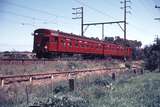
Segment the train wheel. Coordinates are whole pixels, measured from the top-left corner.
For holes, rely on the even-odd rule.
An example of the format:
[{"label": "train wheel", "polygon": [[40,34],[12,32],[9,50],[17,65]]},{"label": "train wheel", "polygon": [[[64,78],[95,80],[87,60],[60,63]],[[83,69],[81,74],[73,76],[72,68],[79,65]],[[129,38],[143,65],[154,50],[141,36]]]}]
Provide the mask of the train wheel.
[{"label": "train wheel", "polygon": [[38,57],[39,59],[43,57],[42,53],[37,53],[36,55],[37,59]]}]

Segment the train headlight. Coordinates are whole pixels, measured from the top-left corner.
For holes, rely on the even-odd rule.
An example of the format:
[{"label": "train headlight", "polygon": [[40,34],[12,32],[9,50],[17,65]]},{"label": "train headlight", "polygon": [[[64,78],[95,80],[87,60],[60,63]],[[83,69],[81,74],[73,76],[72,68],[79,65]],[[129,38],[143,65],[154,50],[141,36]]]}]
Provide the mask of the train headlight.
[{"label": "train headlight", "polygon": [[38,33],[34,33],[34,35],[38,35]]},{"label": "train headlight", "polygon": [[48,49],[48,46],[47,45],[43,48]]}]

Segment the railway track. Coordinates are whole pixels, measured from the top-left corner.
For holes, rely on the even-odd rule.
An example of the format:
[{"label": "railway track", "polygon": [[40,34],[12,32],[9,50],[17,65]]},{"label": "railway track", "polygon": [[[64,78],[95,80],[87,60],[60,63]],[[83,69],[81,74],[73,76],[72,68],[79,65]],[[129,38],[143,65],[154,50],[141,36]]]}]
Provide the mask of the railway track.
[{"label": "railway track", "polygon": [[78,59],[80,60],[74,59],[0,59],[0,65],[16,65],[14,64],[18,65],[22,65],[25,64],[23,65],[30,64],[46,64],[50,62],[63,61],[85,61],[83,62],[91,61],[96,61],[97,62],[102,61],[100,62],[104,61],[108,61],[108,59],[102,59],[92,60],[88,60]]},{"label": "railway track", "polygon": [[[58,72],[42,73],[37,73],[29,74],[13,75],[8,75],[0,76],[0,79],[1,87],[4,87],[4,85],[8,85],[17,82],[15,83],[24,82],[32,82],[33,80],[37,81],[35,80],[51,79],[52,80],[59,76],[65,76],[67,78],[71,78],[76,76],[80,74],[93,73],[97,72],[101,73],[102,71],[108,74],[108,75],[112,73],[116,73],[114,74],[118,73],[117,70],[123,71],[127,68],[104,68],[102,69],[97,69],[81,70],[76,71],[64,72]],[[134,68],[130,68],[133,70],[137,70],[140,68],[132,67]]]},{"label": "railway track", "polygon": [[28,64],[44,64],[48,61],[56,61],[54,60],[44,60],[40,59],[42,60],[38,59],[0,59],[0,65],[4,65],[8,64],[13,65],[11,64],[15,65],[14,64],[18,65],[22,65],[25,64],[23,65]]}]

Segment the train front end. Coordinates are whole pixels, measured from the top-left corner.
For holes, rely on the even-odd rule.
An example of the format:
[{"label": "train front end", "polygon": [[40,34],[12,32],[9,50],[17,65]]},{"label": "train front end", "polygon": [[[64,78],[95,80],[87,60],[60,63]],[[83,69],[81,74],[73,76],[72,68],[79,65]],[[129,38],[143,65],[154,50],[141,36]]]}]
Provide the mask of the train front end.
[{"label": "train front end", "polygon": [[34,37],[34,39],[33,52],[37,54],[35,55],[39,58],[41,58],[45,56],[45,55],[48,51],[48,45],[49,39],[50,31],[49,31],[45,29],[39,29],[35,30],[33,35]]}]

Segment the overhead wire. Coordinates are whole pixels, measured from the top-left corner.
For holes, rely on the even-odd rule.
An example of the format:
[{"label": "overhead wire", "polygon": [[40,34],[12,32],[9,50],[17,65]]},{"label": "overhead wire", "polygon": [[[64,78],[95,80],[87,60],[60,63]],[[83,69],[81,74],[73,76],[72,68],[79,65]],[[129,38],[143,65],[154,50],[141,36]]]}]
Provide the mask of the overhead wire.
[{"label": "overhead wire", "polygon": [[39,21],[41,21],[41,23],[50,24],[57,24],[57,23],[50,20],[44,19],[39,18],[26,15],[20,14],[15,12],[3,10],[0,10],[0,12],[5,14],[9,14],[21,17],[28,19]]},{"label": "overhead wire", "polygon": [[[66,19],[70,19],[68,17],[61,15],[56,14],[43,10],[35,8],[30,7],[23,5],[18,4],[13,2],[7,1],[3,1],[0,3],[4,3],[8,5],[14,6],[20,8],[26,9],[26,10],[40,13],[48,15],[48,17],[51,16],[55,17],[56,21],[57,22],[55,22],[51,20],[39,18],[31,16],[24,15],[9,11],[6,13],[10,14],[26,18],[38,21],[41,21],[41,23],[46,24],[58,24],[57,20],[60,20],[57,18],[61,18],[61,20],[62,24],[63,23],[69,22],[65,20]],[[62,19],[63,19],[66,21],[63,21]]]},{"label": "overhead wire", "polygon": [[7,1],[5,1],[0,3],[3,3],[14,6],[25,9],[37,12],[48,15],[61,18],[66,18],[66,16],[58,15],[44,10],[33,8],[22,5],[11,2]]},{"label": "overhead wire", "polygon": [[26,26],[26,25],[29,26],[33,26],[40,27],[37,25],[32,23],[22,22],[11,19],[7,19],[9,18],[5,19],[7,18],[4,19],[8,21],[7,22],[14,24],[16,24]]},{"label": "overhead wire", "polygon": [[78,0],[73,0],[76,2],[94,11],[104,16],[106,16],[110,18],[115,19],[115,18],[104,12],[98,9],[87,4],[83,2]]},{"label": "overhead wire", "polygon": [[[144,33],[145,32],[147,31],[143,29],[141,25],[141,27],[134,24],[136,22],[131,19],[134,18],[138,19],[137,18],[137,16],[133,15],[132,14],[132,18],[129,19],[130,21],[130,23],[128,25],[133,28],[139,31]],[[142,6],[144,9],[148,10],[148,8],[146,8],[146,7],[142,0],[139,1],[139,2]],[[132,10],[135,14],[137,12],[133,10]],[[149,11],[148,14],[150,14]],[[147,32],[149,32],[148,30]],[[142,20],[142,22],[143,22],[143,21]],[[151,32],[150,31],[150,33],[151,33]]]}]

